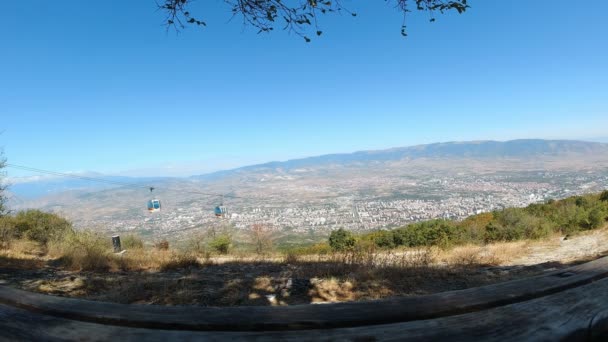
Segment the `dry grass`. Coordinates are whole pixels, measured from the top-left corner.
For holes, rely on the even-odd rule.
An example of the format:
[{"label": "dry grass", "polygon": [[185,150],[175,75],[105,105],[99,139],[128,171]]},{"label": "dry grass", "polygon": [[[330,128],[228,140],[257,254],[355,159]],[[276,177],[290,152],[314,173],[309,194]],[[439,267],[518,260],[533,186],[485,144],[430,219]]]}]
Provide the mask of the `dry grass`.
[{"label": "dry grass", "polygon": [[354,301],[358,296],[355,290],[355,286],[351,280],[343,280],[335,278],[330,278],[322,280],[316,279],[313,281],[314,287],[309,293],[312,303],[334,302]]},{"label": "dry grass", "polygon": [[17,240],[13,240],[10,245],[6,244],[5,248],[0,249],[0,267],[3,267],[11,269],[24,269],[26,270],[39,268],[43,266],[47,258],[45,256],[45,250],[39,243],[25,239],[21,239]]},{"label": "dry grass", "polygon": [[114,270],[129,271],[148,271],[153,270],[164,271],[189,268],[190,267],[198,267],[206,262],[199,262],[198,258],[193,254],[185,252],[161,249],[155,249],[136,248],[128,250],[122,254],[118,254],[112,255]]},{"label": "dry grass", "polygon": [[167,244],[162,244],[162,248],[145,248],[136,237],[130,237],[130,248],[119,254],[113,253],[109,240],[103,235],[90,231],[84,231],[71,234],[60,240],[50,242],[48,250],[50,257],[59,260],[68,269],[76,271],[131,271],[154,270],[164,271],[199,266],[199,262],[195,255],[185,252],[169,250]]},{"label": "dry grass", "polygon": [[525,241],[518,241],[516,242],[509,242],[497,243],[483,246],[473,245],[470,244],[456,247],[449,250],[437,250],[437,259],[444,264],[455,266],[477,266],[481,265],[492,266],[499,266],[528,254],[530,243]]},{"label": "dry grass", "polygon": [[21,259],[30,259],[34,257],[40,257],[47,253],[44,248],[37,242],[26,239],[17,239],[11,241],[10,245],[8,245],[4,248],[0,249],[0,255],[8,257],[16,258]]},{"label": "dry grass", "polygon": [[[8,273],[17,286],[40,292],[115,302],[170,305],[192,304],[216,306],[251,305],[284,305],[378,299],[394,296],[417,295],[468,288],[543,273],[542,261],[526,267],[512,267],[534,249],[557,248],[586,240],[585,235],[564,243],[558,236],[545,241],[499,243],[483,246],[467,245],[445,250],[437,248],[416,248],[387,251],[361,245],[354,250],[345,253],[269,255],[263,256],[251,254],[224,255],[213,257],[204,249],[168,250],[146,247],[136,243],[123,254],[112,254],[110,239],[90,232],[82,232],[63,243],[50,243],[48,256],[43,255],[46,251],[30,241],[14,240],[10,249],[0,250],[0,279],[6,262],[22,269],[43,269],[35,272],[23,272],[24,279],[19,280],[16,272]],[[50,257],[59,258],[62,266],[47,272],[41,267]],[[567,267],[566,263],[553,263],[552,267]],[[27,263],[28,260],[43,260],[37,263]],[[595,241],[596,234],[586,238]]]},{"label": "dry grass", "polygon": [[84,231],[68,234],[61,239],[49,241],[48,245],[49,255],[59,259],[68,268],[72,270],[93,271],[104,271],[110,269],[112,265],[112,260],[110,247],[104,236],[93,231]]}]

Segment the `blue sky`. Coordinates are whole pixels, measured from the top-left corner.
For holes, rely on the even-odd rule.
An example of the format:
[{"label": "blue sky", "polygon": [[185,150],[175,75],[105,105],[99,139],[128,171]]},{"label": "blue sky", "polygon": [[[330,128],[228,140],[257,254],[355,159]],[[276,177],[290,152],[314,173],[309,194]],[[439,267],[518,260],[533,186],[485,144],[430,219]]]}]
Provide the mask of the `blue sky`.
[{"label": "blue sky", "polygon": [[[529,138],[607,139],[608,133],[608,25],[605,21],[608,2],[601,0],[588,1],[581,7],[570,2],[550,0],[470,1],[472,8],[466,14],[438,16],[436,23],[428,23],[428,14],[413,13],[408,17],[409,38],[400,37],[401,15],[382,0],[350,1],[344,3],[359,16],[326,16],[320,20],[324,35],[307,44],[300,38],[281,31],[261,36],[231,17],[223,1],[199,1],[190,9],[209,24],[205,29],[188,28],[179,34],[164,31],[162,13],[156,11],[155,1],[31,1],[3,2],[3,18],[0,22],[0,132],[0,143],[9,162],[58,171],[95,171],[117,174],[188,175],[259,162],[338,152],[385,148],[440,141]],[[10,169],[9,175],[24,175]]]}]

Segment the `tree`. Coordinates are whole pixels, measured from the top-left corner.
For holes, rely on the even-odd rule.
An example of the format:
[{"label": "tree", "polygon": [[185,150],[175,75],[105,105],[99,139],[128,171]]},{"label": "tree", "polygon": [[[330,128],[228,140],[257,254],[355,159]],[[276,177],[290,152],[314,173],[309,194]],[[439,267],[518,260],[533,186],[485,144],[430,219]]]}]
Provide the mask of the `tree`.
[{"label": "tree", "polygon": [[601,201],[608,202],[608,190],[603,191],[600,195],[600,199]]},{"label": "tree", "polygon": [[[358,15],[342,5],[341,0],[302,0],[296,1],[274,0],[224,0],[231,12],[233,17],[240,17],[245,26],[250,26],[258,30],[258,33],[273,31],[277,27],[290,31],[310,42],[312,34],[319,36],[323,33],[318,22],[320,15],[340,13],[345,13],[354,17]],[[407,36],[405,21],[406,15],[413,9],[430,13],[429,21],[435,21],[435,12],[444,13],[450,11],[462,13],[469,8],[466,0],[383,0],[393,6],[404,15],[401,27],[401,35]],[[172,27],[178,31],[188,25],[207,26],[206,22],[191,13],[189,7],[195,0],[165,0],[157,6],[167,14],[166,23],[168,28]]]},{"label": "tree", "polygon": [[222,235],[215,238],[215,239],[210,242],[210,247],[217,252],[221,254],[227,254],[229,251],[232,244],[232,240],[230,236],[228,235]]},{"label": "tree", "polygon": [[2,151],[1,149],[0,151],[0,217],[4,216],[9,213],[8,212],[8,208],[7,210],[6,205],[7,200],[5,195],[6,187],[3,182],[4,174],[2,171],[5,168],[6,164],[6,160]]},{"label": "tree", "polygon": [[257,254],[262,254],[266,251],[270,251],[272,247],[272,231],[268,225],[262,224],[253,224],[251,227],[252,238],[255,248]]},{"label": "tree", "polygon": [[354,247],[356,242],[355,236],[352,232],[344,230],[343,228],[338,229],[332,232],[329,237],[329,244],[333,251],[342,251],[350,249]]}]

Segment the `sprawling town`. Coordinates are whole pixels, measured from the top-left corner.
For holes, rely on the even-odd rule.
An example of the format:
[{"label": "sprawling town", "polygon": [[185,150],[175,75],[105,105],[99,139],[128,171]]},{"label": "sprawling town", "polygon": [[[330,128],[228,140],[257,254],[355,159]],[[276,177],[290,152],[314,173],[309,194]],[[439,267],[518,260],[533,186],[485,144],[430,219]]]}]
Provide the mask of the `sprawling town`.
[{"label": "sprawling town", "polygon": [[402,184],[394,180],[385,180],[393,191],[380,193],[328,189],[336,193],[335,197],[316,198],[309,196],[304,199],[269,192],[265,201],[242,198],[225,201],[226,214],[218,219],[213,212],[214,202],[200,199],[164,207],[161,212],[149,214],[142,210],[132,210],[130,215],[111,215],[80,220],[74,218],[77,225],[89,227],[102,227],[106,230],[119,232],[136,231],[154,235],[175,235],[186,234],[194,229],[220,225],[229,225],[237,229],[246,229],[254,224],[263,224],[274,229],[304,233],[312,230],[321,233],[342,227],[354,231],[361,231],[396,227],[419,221],[440,218],[459,220],[471,215],[509,207],[522,207],[529,204],[581,194],[601,191],[608,188],[608,171],[584,173],[559,173],[547,172],[535,174],[526,173],[459,176],[429,177],[412,183],[411,179],[404,180]]}]

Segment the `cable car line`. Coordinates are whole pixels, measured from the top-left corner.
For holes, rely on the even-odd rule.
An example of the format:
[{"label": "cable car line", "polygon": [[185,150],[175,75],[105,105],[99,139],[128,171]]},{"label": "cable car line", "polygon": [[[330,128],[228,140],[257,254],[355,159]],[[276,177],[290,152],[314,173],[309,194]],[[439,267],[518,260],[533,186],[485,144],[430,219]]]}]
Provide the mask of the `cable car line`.
[{"label": "cable car line", "polygon": [[243,199],[243,197],[227,194],[213,193],[179,189],[168,187],[157,187],[146,185],[110,180],[102,178],[70,174],[36,168],[8,163],[4,165],[12,168],[39,173],[72,178],[103,183],[125,186],[125,187],[142,188],[149,190],[150,188],[157,189],[168,190],[177,192],[188,193],[207,196],[210,197],[218,197],[222,196],[232,198]]},{"label": "cable car line", "polygon": [[[132,188],[144,188],[150,191],[151,195],[157,187],[146,185],[110,180],[102,178],[69,174],[21,165],[6,163],[5,166],[26,171],[63,177],[66,177],[96,182],[109,184]],[[224,202],[225,197],[240,199],[245,198],[239,196],[231,195],[234,191],[227,194],[210,193],[166,187],[162,187],[161,189],[183,193],[187,193],[211,197],[221,197],[221,201],[219,205],[215,207],[214,212],[215,216],[219,218],[225,217],[227,212]],[[152,197],[147,203],[147,208],[150,213],[161,211],[161,201],[157,198]]]},{"label": "cable car line", "polygon": [[145,185],[130,183],[123,182],[94,177],[84,176],[64,173],[53,171],[36,168],[25,166],[7,163],[5,165],[12,168],[39,173],[52,175],[72,178],[84,180],[104,183],[116,185],[120,185],[130,187],[139,187],[148,189],[151,187]]}]

